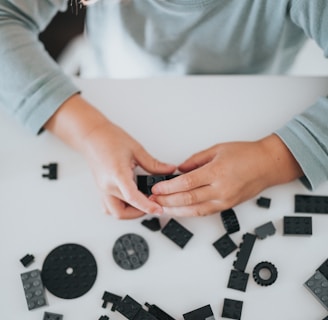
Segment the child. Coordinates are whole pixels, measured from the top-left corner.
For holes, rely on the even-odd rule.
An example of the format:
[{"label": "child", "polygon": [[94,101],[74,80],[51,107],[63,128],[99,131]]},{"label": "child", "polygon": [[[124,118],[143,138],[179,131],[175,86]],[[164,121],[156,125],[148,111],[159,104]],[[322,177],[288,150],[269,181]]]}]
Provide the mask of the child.
[{"label": "child", "polygon": [[[38,33],[44,28],[58,10],[66,10],[67,0],[0,0],[0,88],[0,104],[4,106],[27,127],[36,134],[45,128],[79,151],[87,159],[102,194],[105,210],[119,218],[134,218],[147,213],[166,213],[182,216],[205,215],[224,210],[253,197],[267,187],[288,182],[300,178],[308,188],[314,188],[328,179],[328,100],[321,97],[316,104],[272,134],[253,142],[234,142],[216,145],[192,156],[177,168],[185,174],[171,180],[159,183],[153,187],[153,195],[148,199],[138,191],[133,178],[133,169],[137,165],[154,174],[168,174],[173,172],[177,167],[156,160],[134,139],[104,116],[78,94],[78,90],[44,51],[37,38]],[[104,0],[92,1],[96,3],[88,8],[87,31],[94,54],[94,68],[96,76],[125,77],[140,77],[171,74],[226,74],[281,73],[287,70],[307,37],[313,38],[328,56],[328,5],[326,0],[128,0],[122,1]]]}]

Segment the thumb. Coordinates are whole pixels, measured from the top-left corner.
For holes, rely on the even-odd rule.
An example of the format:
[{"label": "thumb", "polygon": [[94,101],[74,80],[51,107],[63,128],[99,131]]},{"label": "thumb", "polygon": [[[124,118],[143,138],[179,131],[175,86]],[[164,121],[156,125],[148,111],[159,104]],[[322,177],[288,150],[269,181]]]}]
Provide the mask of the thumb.
[{"label": "thumb", "polygon": [[148,172],[154,174],[166,174],[174,172],[176,170],[176,166],[175,165],[162,162],[153,157],[142,147],[140,147],[137,152],[136,151],[135,158],[136,160],[138,165]]}]

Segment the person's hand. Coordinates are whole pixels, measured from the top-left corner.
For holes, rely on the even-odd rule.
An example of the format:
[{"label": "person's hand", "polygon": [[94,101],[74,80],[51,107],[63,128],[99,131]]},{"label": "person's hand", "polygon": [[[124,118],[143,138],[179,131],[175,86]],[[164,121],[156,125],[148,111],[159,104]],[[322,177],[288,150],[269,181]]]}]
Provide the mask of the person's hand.
[{"label": "person's hand", "polygon": [[137,165],[152,174],[171,174],[177,167],[160,162],[154,158],[136,141],[123,130],[111,122],[102,114],[86,101],[79,95],[74,95],[66,101],[46,123],[45,128],[84,155],[93,173],[100,190],[105,211],[121,219],[129,219],[138,217],[148,213],[163,213],[162,207],[157,203],[152,201],[139,191],[134,180],[134,169]]},{"label": "person's hand", "polygon": [[134,168],[138,165],[148,172],[154,174],[170,174],[175,170],[175,166],[170,165],[160,162],[154,158],[136,141],[120,128],[112,123],[107,121],[87,135],[84,140],[83,152],[92,170],[101,193],[104,208],[106,212],[122,219],[129,219],[138,217],[146,213],[162,213],[162,209],[160,205],[155,202],[150,200],[138,190],[134,179]]},{"label": "person's hand", "polygon": [[185,173],[173,179],[155,184],[152,189],[153,194],[150,198],[164,207],[164,212],[176,216],[202,216],[225,210],[253,197],[269,186],[286,183],[302,176],[302,170],[288,149],[278,136],[273,134],[263,139],[255,142],[235,142],[218,144],[191,157],[179,166],[179,170]]}]

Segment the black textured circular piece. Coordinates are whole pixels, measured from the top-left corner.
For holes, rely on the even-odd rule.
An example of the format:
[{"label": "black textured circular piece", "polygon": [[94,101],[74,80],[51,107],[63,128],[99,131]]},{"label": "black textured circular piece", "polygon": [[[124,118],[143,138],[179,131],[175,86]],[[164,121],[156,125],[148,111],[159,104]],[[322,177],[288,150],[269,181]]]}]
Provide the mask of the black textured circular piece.
[{"label": "black textured circular piece", "polygon": [[[277,269],[272,263],[265,261],[263,262],[261,262],[256,265],[253,270],[253,277],[256,283],[262,286],[267,286],[271,285],[276,281],[278,274]],[[263,279],[260,275],[261,270],[264,270],[262,269],[267,269],[270,273],[270,277],[267,279]]]},{"label": "black textured circular piece", "polygon": [[83,246],[76,244],[64,244],[53,249],[48,255],[44,261],[41,274],[44,286],[53,294],[59,298],[68,299],[72,299],[80,297],[90,290],[96,280],[97,274],[97,265],[93,255]]},{"label": "black textured circular piece", "polygon": [[142,266],[148,260],[149,254],[149,248],[147,242],[141,236],[131,233],[123,235],[117,239],[115,243],[112,251],[113,257],[116,263],[122,268],[126,270],[133,270],[138,268]]},{"label": "black textured circular piece", "polygon": [[229,209],[221,212],[221,217],[224,227],[229,235],[240,230],[240,228],[238,220],[236,215],[233,209]]}]

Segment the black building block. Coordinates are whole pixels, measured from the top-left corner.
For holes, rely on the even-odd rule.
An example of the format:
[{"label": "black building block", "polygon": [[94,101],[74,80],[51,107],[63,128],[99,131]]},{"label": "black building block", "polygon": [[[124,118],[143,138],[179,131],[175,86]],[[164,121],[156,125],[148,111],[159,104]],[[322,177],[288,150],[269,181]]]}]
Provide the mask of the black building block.
[{"label": "black building block", "polygon": [[210,305],[206,305],[206,306],[199,308],[184,314],[183,315],[184,320],[215,320],[213,312]]},{"label": "black building block", "polygon": [[33,263],[35,258],[34,257],[33,255],[28,254],[26,255],[22,258],[21,257],[20,261],[24,267],[28,267],[29,266]]},{"label": "black building block", "polygon": [[236,215],[233,209],[229,209],[221,212],[221,217],[224,227],[228,234],[231,234],[236,232],[240,230],[240,226]]},{"label": "black building block", "polygon": [[126,295],[122,301],[117,304],[116,309],[116,310],[128,319],[131,320],[135,319],[134,318],[142,307],[141,305],[128,295],[127,296]]},{"label": "black building block", "polygon": [[239,245],[240,249],[237,253],[237,258],[234,262],[233,265],[237,270],[242,271],[244,272],[250,256],[252,250],[256,239],[256,236],[252,234],[248,233],[247,233],[243,235],[243,242]]},{"label": "black building block", "polygon": [[111,311],[115,311],[117,304],[121,302],[122,298],[122,297],[117,295],[110,292],[105,291],[102,298],[103,302],[102,307],[105,308],[106,308],[108,303],[112,303]]},{"label": "black building block", "polygon": [[259,239],[264,239],[268,236],[273,235],[275,234],[276,230],[272,222],[271,221],[269,222],[264,224],[256,228],[255,228],[254,232]]},{"label": "black building block", "polygon": [[213,245],[222,257],[223,258],[224,258],[236,249],[237,249],[237,246],[233,241],[228,234],[225,234],[213,243]]},{"label": "black building block", "polygon": [[43,165],[42,168],[48,170],[48,173],[42,175],[43,178],[48,178],[50,180],[56,180],[58,177],[58,164],[56,163],[51,163],[48,165]]},{"label": "black building block", "polygon": [[284,235],[312,235],[312,217],[302,217],[288,216],[284,216],[283,222],[284,232],[283,230]]},{"label": "black building block", "polygon": [[268,208],[270,208],[271,203],[271,199],[269,198],[261,197],[259,198],[258,198],[256,202],[259,207]]},{"label": "black building block", "polygon": [[175,220],[175,219],[171,218],[161,231],[162,233],[175,243],[181,248],[184,248],[193,235],[192,233]]},{"label": "black building block", "polygon": [[304,213],[328,213],[328,196],[320,196],[300,195],[295,195],[295,212]]},{"label": "black building block", "polygon": [[137,186],[139,190],[143,193],[147,195],[151,195],[152,193],[151,188],[157,183],[161,181],[169,180],[179,175],[137,175]]},{"label": "black building block", "polygon": [[328,320],[328,316],[326,316],[326,317],[321,320]]},{"label": "black building block", "polygon": [[233,270],[232,268],[230,275],[227,287],[233,289],[245,292],[246,290],[247,285],[249,277],[249,274],[238,270]]},{"label": "black building block", "polygon": [[314,275],[311,276],[304,284],[304,285],[315,298],[318,302],[320,302],[325,309],[328,310],[328,280],[322,275],[320,271],[317,270]]},{"label": "black building block", "polygon": [[98,320],[108,320],[111,319],[107,316],[103,316],[105,315],[101,316]]},{"label": "black building block", "polygon": [[46,312],[44,314],[43,320],[61,320],[63,319],[63,315],[54,313]]},{"label": "black building block", "polygon": [[134,320],[157,320],[157,318],[156,317],[145,310],[141,308],[133,319]]},{"label": "black building block", "polygon": [[224,302],[224,304],[222,313],[222,317],[225,318],[234,319],[239,320],[241,317],[243,302],[238,300],[226,299],[225,297]]},{"label": "black building block", "polygon": [[328,279],[328,259],[326,260],[325,260],[317,270],[321,272],[322,275],[327,279]]},{"label": "black building block", "polygon": [[174,318],[169,315],[157,306],[153,304],[151,306],[149,303],[145,303],[145,305],[148,309],[148,312],[154,316],[155,316],[157,320],[175,320]]},{"label": "black building block", "polygon": [[159,218],[155,217],[154,217],[150,219],[146,219],[142,220],[141,224],[147,228],[152,231],[159,231],[161,228],[160,222]]}]

